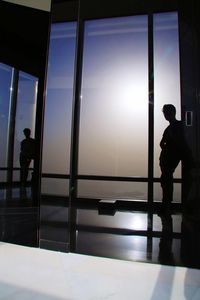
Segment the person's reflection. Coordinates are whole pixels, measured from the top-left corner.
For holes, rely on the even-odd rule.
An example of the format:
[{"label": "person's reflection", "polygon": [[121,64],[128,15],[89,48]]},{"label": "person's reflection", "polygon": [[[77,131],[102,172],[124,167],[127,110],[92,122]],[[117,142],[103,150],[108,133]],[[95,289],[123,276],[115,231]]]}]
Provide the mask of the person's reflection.
[{"label": "person's reflection", "polygon": [[200,268],[200,254],[199,256],[200,250],[200,219],[194,218],[193,216],[183,215],[181,226],[181,258],[185,266],[193,268]]},{"label": "person's reflection", "polygon": [[25,135],[25,139],[23,139],[21,143],[20,160],[20,178],[21,186],[26,186],[27,182],[29,168],[31,161],[31,160],[35,158],[35,141],[32,137],[31,139],[31,131],[29,128],[25,128],[23,131],[24,135]]},{"label": "person's reflection", "polygon": [[23,204],[23,201],[28,199],[27,191],[26,188],[22,185],[20,189],[20,202],[21,200]]},{"label": "person's reflection", "polygon": [[174,265],[174,258],[172,250],[173,236],[173,222],[171,214],[167,214],[163,216],[161,216],[162,228],[162,235],[160,239],[159,248],[159,252],[158,259],[161,264],[165,264]]}]

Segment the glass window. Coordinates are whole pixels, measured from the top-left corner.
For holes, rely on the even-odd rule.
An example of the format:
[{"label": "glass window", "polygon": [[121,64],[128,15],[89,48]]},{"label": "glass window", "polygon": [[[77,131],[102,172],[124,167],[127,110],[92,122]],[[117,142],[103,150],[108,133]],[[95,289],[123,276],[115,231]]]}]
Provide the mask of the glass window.
[{"label": "glass window", "polygon": [[146,201],[147,199],[147,183],[145,182],[123,182],[105,181],[101,181],[79,180],[78,185],[78,197],[81,198],[104,199],[104,198],[111,199],[130,200],[128,199],[135,200]]},{"label": "glass window", "polygon": [[[160,148],[159,144],[163,134],[164,130],[169,124],[164,118],[162,111],[163,104],[172,104],[176,107],[177,113],[177,119],[180,119],[181,112],[180,111],[180,76],[179,53],[179,44],[178,21],[178,16],[176,12],[168,13],[154,14],[154,91],[155,95],[154,112],[154,176],[159,178],[160,174],[159,162]],[[180,177],[180,166],[178,167],[173,177]]]},{"label": "glass window", "polygon": [[127,17],[97,20],[85,22],[84,48],[81,98],[82,98],[81,108],[80,131],[79,154],[79,174],[122,176],[147,176],[148,162],[147,163],[148,151],[148,37],[147,16],[133,16]]},{"label": "glass window", "polygon": [[13,167],[19,167],[19,163],[20,145],[21,142],[25,137],[23,133],[24,128],[30,128],[31,132],[31,137],[35,138],[34,137],[35,133],[35,121],[36,107],[37,93],[38,79],[24,72],[20,72],[19,75],[18,91],[17,98],[16,121],[15,126],[14,149],[14,158]]},{"label": "glass window", "polygon": [[68,196],[69,194],[69,180],[65,179],[51,178],[42,178],[42,186],[41,193],[47,195],[65,196]]},{"label": "glass window", "polygon": [[[0,83],[1,81],[0,90],[0,167],[7,167],[7,148],[8,128],[9,120],[10,102],[10,98],[12,75],[12,68],[6,65],[2,64],[0,64]],[[2,175],[4,174],[0,175],[2,178],[6,174]]]},{"label": "glass window", "polygon": [[76,22],[70,22],[68,23],[62,23],[52,24],[51,33],[49,55],[48,73],[47,92],[45,108],[44,130],[43,149],[43,173],[69,174],[70,158],[71,121],[73,90],[74,69],[75,55],[76,33]]},{"label": "glass window", "polygon": [[[181,184],[179,183],[174,183],[173,190],[173,203],[181,203]],[[160,183],[154,183],[154,201],[157,202],[162,202],[162,191]]]}]

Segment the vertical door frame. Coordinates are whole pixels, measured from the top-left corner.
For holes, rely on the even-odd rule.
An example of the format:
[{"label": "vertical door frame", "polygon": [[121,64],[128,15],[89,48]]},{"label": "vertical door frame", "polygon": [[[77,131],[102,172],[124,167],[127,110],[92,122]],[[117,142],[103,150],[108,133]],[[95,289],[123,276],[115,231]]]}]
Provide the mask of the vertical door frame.
[{"label": "vertical door frame", "polygon": [[18,88],[19,78],[19,70],[18,70],[14,68],[12,69],[12,73],[11,90],[10,101],[9,106],[10,104],[8,123],[9,127],[8,131],[7,148],[7,181],[6,181],[9,186],[12,184],[13,178],[13,168],[14,148],[15,128],[16,113],[17,105]]},{"label": "vertical door frame", "polygon": [[80,117],[81,95],[82,72],[83,58],[83,54],[84,22],[80,15],[81,9],[81,1],[79,1],[78,15],[77,32],[76,47],[75,64],[73,98],[71,135],[70,163],[70,168],[69,191],[69,204],[68,208],[69,208],[68,214],[69,226],[69,251],[74,252],[76,248],[76,217],[77,215],[76,204],[78,185],[78,164],[79,142],[79,129]]}]

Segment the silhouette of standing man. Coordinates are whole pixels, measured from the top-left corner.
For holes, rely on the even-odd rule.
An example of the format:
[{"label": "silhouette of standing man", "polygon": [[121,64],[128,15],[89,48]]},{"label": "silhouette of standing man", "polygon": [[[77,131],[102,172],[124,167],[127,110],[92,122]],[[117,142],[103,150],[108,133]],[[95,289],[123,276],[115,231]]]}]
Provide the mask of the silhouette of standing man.
[{"label": "silhouette of standing man", "polygon": [[20,168],[21,166],[20,175],[20,180],[22,185],[25,186],[27,182],[28,172],[31,161],[31,160],[35,158],[35,140],[29,136],[31,136],[31,131],[29,128],[25,128],[23,131],[25,138],[21,143],[20,162]]},{"label": "silhouette of standing man", "polygon": [[163,194],[162,203],[163,201],[162,207],[163,206],[161,213],[168,213],[170,209],[170,204],[173,200],[173,173],[181,160],[185,166],[190,166],[190,158],[189,149],[184,136],[184,130],[182,122],[176,119],[176,108],[171,104],[164,105],[162,110],[165,118],[169,122],[169,126],[165,130],[162,138],[160,143],[161,151],[160,158],[161,180],[161,185]]}]

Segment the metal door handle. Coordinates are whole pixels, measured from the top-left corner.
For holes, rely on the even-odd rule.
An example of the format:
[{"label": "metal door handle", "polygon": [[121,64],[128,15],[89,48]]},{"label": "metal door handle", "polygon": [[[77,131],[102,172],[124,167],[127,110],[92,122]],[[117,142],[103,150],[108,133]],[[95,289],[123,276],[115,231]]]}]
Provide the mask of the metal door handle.
[{"label": "metal door handle", "polygon": [[193,111],[186,111],[185,114],[185,122],[186,126],[192,126],[193,124]]}]

